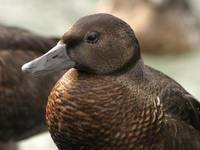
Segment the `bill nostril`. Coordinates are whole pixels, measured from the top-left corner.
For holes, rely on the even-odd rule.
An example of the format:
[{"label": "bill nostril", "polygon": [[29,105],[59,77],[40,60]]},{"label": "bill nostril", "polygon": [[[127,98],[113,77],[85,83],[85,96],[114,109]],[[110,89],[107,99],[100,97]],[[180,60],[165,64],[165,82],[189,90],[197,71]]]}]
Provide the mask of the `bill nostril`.
[{"label": "bill nostril", "polygon": [[58,55],[56,55],[51,58],[54,59],[58,57]]},{"label": "bill nostril", "polygon": [[50,59],[54,59],[58,57],[58,55],[53,55],[55,56],[51,56],[51,57],[46,59],[46,62],[49,62]]}]

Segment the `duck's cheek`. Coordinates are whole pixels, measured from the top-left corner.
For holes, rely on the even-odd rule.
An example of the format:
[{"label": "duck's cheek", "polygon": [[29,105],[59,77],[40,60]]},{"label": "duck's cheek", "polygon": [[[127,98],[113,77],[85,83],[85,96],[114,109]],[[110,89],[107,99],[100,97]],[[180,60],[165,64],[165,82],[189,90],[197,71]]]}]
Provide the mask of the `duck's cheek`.
[{"label": "duck's cheek", "polygon": [[66,52],[66,45],[64,44],[58,43],[57,45],[50,50],[45,54],[27,63],[22,66],[22,70],[29,73],[34,74],[42,74],[44,73],[56,71],[64,69],[69,69],[75,66],[75,62],[70,59]]}]

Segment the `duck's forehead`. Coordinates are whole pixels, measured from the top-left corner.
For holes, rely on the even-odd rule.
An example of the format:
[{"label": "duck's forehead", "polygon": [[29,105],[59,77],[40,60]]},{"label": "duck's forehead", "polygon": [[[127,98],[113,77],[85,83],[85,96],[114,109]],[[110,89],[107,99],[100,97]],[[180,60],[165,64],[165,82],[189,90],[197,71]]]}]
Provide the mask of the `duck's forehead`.
[{"label": "duck's forehead", "polygon": [[102,31],[102,32],[106,30],[110,31],[116,28],[118,26],[116,26],[120,20],[117,18],[113,16],[105,14],[95,14],[97,15],[92,15],[81,18],[76,22],[75,23],[72,27],[72,29],[71,27],[72,32],[87,32],[92,30],[101,31]]},{"label": "duck's forehead", "polygon": [[110,38],[110,36],[115,37],[116,37],[119,35],[126,35],[123,33],[130,32],[131,35],[133,32],[129,25],[120,19],[114,16],[107,14],[93,14],[95,15],[91,15],[80,18],[77,22],[75,22],[69,30],[64,34],[62,38],[65,40],[68,39],[81,39],[89,32],[98,32],[102,35],[106,35],[104,36]]}]

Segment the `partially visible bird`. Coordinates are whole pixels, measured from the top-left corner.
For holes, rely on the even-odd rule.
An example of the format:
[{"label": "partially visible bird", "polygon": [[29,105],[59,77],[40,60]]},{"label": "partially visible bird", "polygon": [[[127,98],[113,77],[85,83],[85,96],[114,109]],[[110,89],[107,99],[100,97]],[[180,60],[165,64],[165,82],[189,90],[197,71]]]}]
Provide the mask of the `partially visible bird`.
[{"label": "partially visible bird", "polygon": [[36,134],[46,130],[45,119],[45,108],[47,100],[47,97],[51,89],[55,82],[58,78],[59,74],[54,74],[50,77],[51,76],[35,77],[29,77],[25,74],[21,72],[21,65],[30,60],[42,54],[43,54],[57,42],[56,39],[53,39],[35,34],[23,29],[15,27],[0,25],[0,143],[5,146],[7,142],[15,142],[32,136]]},{"label": "partially visible bird", "polygon": [[155,54],[179,54],[191,51],[200,47],[200,22],[198,18],[195,14],[191,6],[191,1],[185,0],[129,0],[125,1],[115,0],[109,1],[103,1],[99,4],[99,8],[101,11],[108,12],[121,17],[129,23],[135,31],[138,38],[140,42],[141,49],[143,52]]},{"label": "partially visible bird", "polygon": [[131,27],[125,22],[118,18],[108,14],[94,14],[79,19],[62,37],[58,44],[48,52],[42,56],[22,66],[22,70],[34,74],[40,74],[55,70],[64,69],[68,70],[53,88],[49,97],[46,112],[46,117],[49,130],[54,141],[60,150],[67,150],[92,149],[103,150],[107,149],[112,150],[200,150],[200,103],[181,86],[175,81],[166,75],[144,64],[140,53],[140,49],[138,41]]},{"label": "partially visible bird", "polygon": [[0,150],[17,150],[17,144],[15,143],[10,142],[12,143],[0,143]]}]

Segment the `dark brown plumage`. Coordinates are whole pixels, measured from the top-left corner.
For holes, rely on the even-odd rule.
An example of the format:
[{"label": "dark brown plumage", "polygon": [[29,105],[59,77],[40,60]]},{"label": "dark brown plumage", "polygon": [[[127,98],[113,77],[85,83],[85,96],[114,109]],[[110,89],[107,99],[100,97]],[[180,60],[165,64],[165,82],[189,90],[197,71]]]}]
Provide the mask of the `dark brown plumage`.
[{"label": "dark brown plumage", "polygon": [[56,41],[38,35],[22,29],[14,27],[10,27],[2,25],[0,27],[0,103],[0,142],[17,141],[31,136],[42,131],[46,130],[45,119],[44,120],[45,109],[47,97],[53,85],[57,79],[56,75],[51,76],[37,77],[29,77],[25,74],[21,72],[21,65],[30,60],[44,53],[56,43]]},{"label": "dark brown plumage", "polygon": [[46,112],[46,117],[49,130],[53,139],[60,150],[67,150],[71,149],[76,150],[82,149],[113,150],[186,150],[200,150],[200,103],[196,100],[176,82],[162,73],[144,64],[140,54],[140,49],[136,38],[131,28],[123,21],[113,16],[106,14],[96,14],[88,16],[82,18],[75,23],[69,31],[64,34],[59,44],[47,54],[23,66],[23,70],[33,73],[49,71],[60,65],[58,61],[61,57],[57,52],[54,56],[55,51],[67,51],[63,57],[66,61],[65,68],[74,68],[67,71],[54,87],[49,97]]}]

